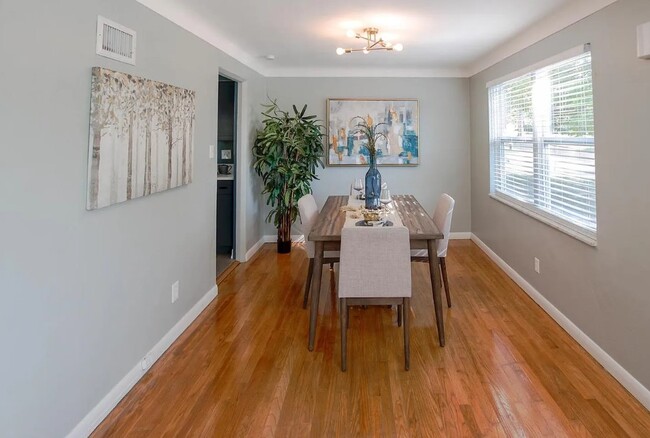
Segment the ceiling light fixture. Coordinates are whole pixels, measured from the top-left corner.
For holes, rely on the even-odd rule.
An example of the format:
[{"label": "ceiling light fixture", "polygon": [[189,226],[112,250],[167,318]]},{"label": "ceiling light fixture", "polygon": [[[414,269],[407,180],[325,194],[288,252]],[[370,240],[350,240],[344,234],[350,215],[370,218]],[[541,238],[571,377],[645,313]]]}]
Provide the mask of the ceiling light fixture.
[{"label": "ceiling light fixture", "polygon": [[352,49],[337,48],[335,52],[339,55],[355,52],[362,52],[367,55],[371,51],[385,50],[390,51],[402,51],[404,46],[400,43],[394,44],[384,40],[378,36],[379,30],[373,27],[363,28],[363,34],[357,33],[351,30],[347,30],[347,35],[354,38],[366,40],[366,46],[362,48]]}]

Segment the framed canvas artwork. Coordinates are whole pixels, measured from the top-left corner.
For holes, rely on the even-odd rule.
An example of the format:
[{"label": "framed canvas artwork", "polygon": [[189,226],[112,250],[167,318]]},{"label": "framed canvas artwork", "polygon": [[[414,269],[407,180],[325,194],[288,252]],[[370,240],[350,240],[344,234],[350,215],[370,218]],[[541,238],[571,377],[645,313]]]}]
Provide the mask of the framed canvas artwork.
[{"label": "framed canvas artwork", "polygon": [[93,67],[92,72],[87,202],[87,209],[92,210],[191,183],[192,179],[193,141],[195,114],[195,92],[170,85],[99,67]]},{"label": "framed canvas artwork", "polygon": [[419,114],[418,101],[414,99],[359,99],[331,98],[327,101],[327,122],[326,161],[329,166],[358,166],[367,165],[368,161],[367,139],[356,130],[358,119],[354,121],[355,117],[369,118],[374,125],[378,125],[377,131],[384,134],[377,143],[377,164],[384,166],[415,166],[419,164]]}]

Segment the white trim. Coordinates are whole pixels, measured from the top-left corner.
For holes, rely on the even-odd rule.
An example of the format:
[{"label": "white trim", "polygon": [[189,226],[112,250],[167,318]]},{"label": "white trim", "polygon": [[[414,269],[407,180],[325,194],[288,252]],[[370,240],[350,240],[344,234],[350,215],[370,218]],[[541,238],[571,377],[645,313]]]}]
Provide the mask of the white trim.
[{"label": "white trim", "polygon": [[248,67],[262,75],[265,76],[266,70],[261,60],[249,54],[220,31],[216,30],[214,26],[202,16],[192,11],[184,5],[184,2],[177,2],[170,0],[135,0],[139,3],[162,16],[223,52]]},{"label": "white trim", "polygon": [[590,246],[597,247],[597,234],[590,231],[554,215],[540,211],[535,208],[524,203],[511,198],[506,195],[499,193],[489,193],[489,197],[549,226],[574,238]]},{"label": "white trim", "polygon": [[517,53],[577,22],[608,6],[618,0],[573,0],[547,17],[530,26],[527,26],[525,30],[499,46],[472,64],[468,69],[468,76],[473,76]]},{"label": "white trim", "polygon": [[567,50],[546,59],[537,62],[533,64],[498,78],[492,80],[486,83],[486,88],[501,84],[505,82],[551,65],[583,54],[586,52],[590,51],[590,43],[585,43],[585,44],[571,48]]},{"label": "white trim", "polygon": [[346,67],[279,67],[272,69],[267,69],[267,77],[333,77],[337,78],[344,77],[366,77],[389,78],[464,78],[469,77],[468,70],[464,68],[413,68],[385,67],[381,68],[371,67],[362,68]]},{"label": "white trim", "polygon": [[587,335],[538,291],[474,234],[470,238],[476,244],[520,287],[579,344],[646,408],[650,410],[650,390],[644,386],[633,376]]},{"label": "white trim", "polygon": [[224,69],[220,69],[220,74],[224,74],[237,83],[236,94],[236,140],[235,148],[236,152],[235,185],[235,254],[237,261],[246,261],[245,254],[247,237],[246,216],[248,186],[250,175],[249,169],[250,153],[250,148],[243,146],[249,144],[250,137],[249,132],[250,118],[248,113],[249,103],[249,86],[248,82]]},{"label": "white trim", "polygon": [[246,253],[243,261],[246,262],[250,261],[252,258],[257,252],[265,242],[264,235],[260,240],[253,245]]},{"label": "white trim", "polygon": [[[277,242],[277,235],[264,235],[262,239],[263,239],[264,243],[273,243]],[[305,242],[304,241],[304,235],[300,234],[298,235],[299,234],[295,235],[291,235],[292,242],[297,243]]]},{"label": "white trim", "polygon": [[[449,238],[452,240],[469,240],[471,237],[471,232],[451,232]],[[262,240],[266,243],[271,243],[277,241],[277,236],[273,235],[265,235]],[[305,241],[304,235],[292,235],[292,241],[295,243],[301,243]]]},{"label": "white trim", "polygon": [[[264,243],[273,243],[277,241],[277,235],[264,235],[246,254],[246,261],[250,260],[252,257],[259,249]],[[450,235],[450,240],[467,240],[471,238],[471,232],[451,232]],[[295,243],[300,243],[305,241],[304,235],[292,235],[292,241]],[[422,254],[418,253],[417,255],[426,256],[426,250],[422,250]]]},{"label": "white trim", "polygon": [[375,67],[352,69],[285,67],[287,68],[274,68],[265,60],[248,53],[226,35],[214,28],[205,18],[183,6],[183,2],[176,2],[169,0],[136,0],[141,4],[164,17],[262,75],[268,77],[372,77],[376,75],[384,77],[470,77],[559,31],[604,8],[618,0],[574,0],[545,18],[529,26],[525,30],[473,62],[466,68],[462,66],[455,68],[418,68],[406,69],[396,68],[380,74]]},{"label": "white trim", "polygon": [[138,361],[134,366],[74,428],[67,436],[69,438],[88,437],[93,431],[107,416],[121,400],[148,371],[151,367],[165,352],[171,345],[189,326],[219,293],[216,284],[181,318],[145,356],[148,364],[146,369],[142,370],[142,361]]},{"label": "white trim", "polygon": [[[264,243],[273,243],[277,241],[277,235],[265,235],[248,250],[244,261],[248,261],[251,259]],[[449,238],[452,240],[466,240],[471,238],[471,232],[451,232]],[[295,243],[300,243],[305,241],[304,235],[292,235],[292,241]]]},{"label": "white trim", "polygon": [[[246,262],[252,259],[252,258],[257,252],[263,244],[268,243],[273,243],[277,242],[277,235],[264,235],[261,239],[252,246],[246,253],[245,258],[243,261]],[[292,242],[297,243],[304,242],[304,235],[291,235]]]}]

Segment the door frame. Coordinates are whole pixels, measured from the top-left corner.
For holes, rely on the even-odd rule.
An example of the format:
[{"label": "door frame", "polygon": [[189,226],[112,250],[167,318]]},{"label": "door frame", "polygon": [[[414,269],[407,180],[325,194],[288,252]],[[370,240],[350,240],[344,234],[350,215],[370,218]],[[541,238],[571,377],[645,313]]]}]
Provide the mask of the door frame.
[{"label": "door frame", "polygon": [[[246,80],[239,76],[221,67],[217,75],[226,77],[237,83],[236,89],[235,114],[236,121],[235,134],[235,182],[234,193],[235,215],[235,242],[234,246],[235,256],[235,260],[242,262],[246,261],[246,228],[245,223],[248,187],[250,176],[247,164],[250,160],[251,152],[248,148],[243,146],[250,144],[250,135],[243,127],[250,125],[248,114],[243,110],[248,107],[248,85]],[[215,176],[216,174],[216,164],[219,159],[215,159]]]}]

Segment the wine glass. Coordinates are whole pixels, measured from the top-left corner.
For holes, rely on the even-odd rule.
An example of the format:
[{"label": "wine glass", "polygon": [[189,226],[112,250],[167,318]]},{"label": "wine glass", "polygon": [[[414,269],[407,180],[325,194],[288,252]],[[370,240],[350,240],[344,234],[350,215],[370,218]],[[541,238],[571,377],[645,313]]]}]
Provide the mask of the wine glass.
[{"label": "wine glass", "polygon": [[361,192],[364,188],[364,184],[362,179],[360,178],[356,179],[355,180],[353,186],[354,189],[358,192],[357,197],[357,199],[360,199]]},{"label": "wine glass", "polygon": [[386,209],[389,203],[390,204],[392,201],[390,190],[386,188],[383,188],[380,193],[380,197],[379,201],[383,204]]}]

